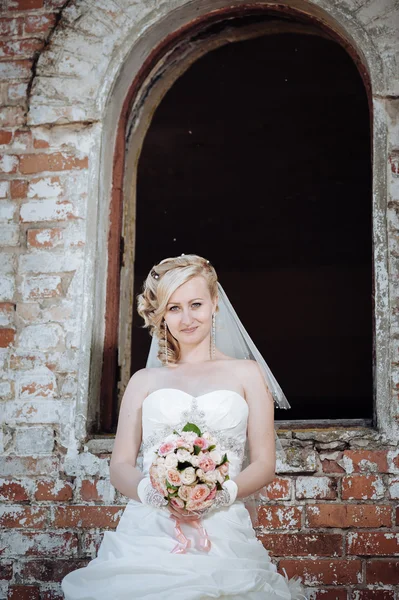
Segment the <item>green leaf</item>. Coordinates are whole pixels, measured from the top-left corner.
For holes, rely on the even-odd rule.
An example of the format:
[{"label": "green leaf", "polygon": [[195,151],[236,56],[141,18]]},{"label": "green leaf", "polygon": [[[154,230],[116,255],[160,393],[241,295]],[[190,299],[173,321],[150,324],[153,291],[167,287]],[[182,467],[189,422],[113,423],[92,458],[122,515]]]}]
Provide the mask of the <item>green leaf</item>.
[{"label": "green leaf", "polygon": [[216,447],[216,445],[212,445],[208,447],[207,450],[208,451],[210,452],[211,451],[215,449]]},{"label": "green leaf", "polygon": [[173,485],[166,479],[166,487],[170,489],[176,490],[179,488]]},{"label": "green leaf", "polygon": [[200,438],[201,436],[201,430],[195,424],[191,423],[187,423],[183,428],[182,431],[192,431],[196,433]]},{"label": "green leaf", "polygon": [[221,462],[219,466],[225,463],[226,462],[228,462],[227,455],[228,454],[224,454],[224,455]]},{"label": "green leaf", "polygon": [[194,455],[198,455],[201,452],[202,448],[200,446],[194,445]]},{"label": "green leaf", "polygon": [[229,475],[226,475],[225,477],[225,481],[230,479]]},{"label": "green leaf", "polygon": [[222,490],[223,488],[219,481],[217,481],[216,484],[216,486],[218,490]]}]

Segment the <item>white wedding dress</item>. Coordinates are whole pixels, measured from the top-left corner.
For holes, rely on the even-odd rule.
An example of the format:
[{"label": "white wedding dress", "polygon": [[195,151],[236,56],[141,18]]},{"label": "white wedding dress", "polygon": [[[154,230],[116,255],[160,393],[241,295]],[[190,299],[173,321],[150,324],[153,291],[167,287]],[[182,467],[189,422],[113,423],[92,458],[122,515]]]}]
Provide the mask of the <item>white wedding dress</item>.
[{"label": "white wedding dress", "polygon": [[[186,537],[191,540],[191,547],[181,554],[170,553],[177,543],[174,530],[175,521],[166,507],[156,508],[131,499],[128,503],[115,531],[106,531],[97,556],[85,567],[68,574],[61,583],[66,600],[195,600],[218,598],[241,600],[293,600],[306,599],[303,586],[297,578],[290,579],[278,573],[262,543],[257,539],[249,514],[242,500],[236,500],[231,506],[217,509],[204,517],[202,521],[211,542],[210,552],[204,552],[199,545],[199,531],[189,524],[182,523],[181,528]],[[234,478],[240,472],[245,448],[248,412],[248,406],[244,398],[235,391],[217,390],[195,397],[180,390],[167,388],[154,391],[145,398],[142,409],[142,471],[147,476],[154,454],[154,448],[174,429],[180,430],[188,421],[197,424],[203,432],[207,430],[214,434],[228,453],[230,464],[230,477]]]}]

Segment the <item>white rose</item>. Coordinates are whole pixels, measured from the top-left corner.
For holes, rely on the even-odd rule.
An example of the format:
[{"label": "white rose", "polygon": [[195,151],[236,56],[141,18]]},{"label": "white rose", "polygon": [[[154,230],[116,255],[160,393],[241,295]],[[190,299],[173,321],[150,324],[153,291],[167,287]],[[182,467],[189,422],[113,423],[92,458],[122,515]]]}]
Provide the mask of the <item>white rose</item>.
[{"label": "white rose", "polygon": [[191,457],[191,454],[186,450],[182,449],[178,449],[175,455],[177,457],[178,461],[182,462],[189,461]]},{"label": "white rose", "polygon": [[221,453],[219,452],[215,449],[209,453],[210,458],[218,465],[221,462],[222,458]]},{"label": "white rose", "polygon": [[196,472],[197,477],[202,480],[204,476],[204,471],[201,469],[197,469]]},{"label": "white rose", "polygon": [[194,455],[191,455],[190,461],[193,466],[193,467],[197,467],[199,463],[199,461],[198,456]]},{"label": "white rose", "polygon": [[196,478],[195,469],[192,467],[188,467],[181,472],[181,480],[183,484],[188,485],[194,482]]},{"label": "white rose", "polygon": [[205,472],[203,478],[205,482],[214,483],[216,482],[218,477],[217,473],[219,473],[215,470],[213,471]]},{"label": "white rose", "polygon": [[178,459],[176,454],[174,453],[170,453],[165,457],[165,461],[164,462],[167,468],[168,467],[176,467],[178,463]]},{"label": "white rose", "polygon": [[158,457],[156,461],[156,464],[161,466],[165,464],[165,460],[164,457]]},{"label": "white rose", "polygon": [[208,440],[208,441],[213,439],[211,434],[208,432],[204,432],[202,435],[203,438],[207,440]]}]

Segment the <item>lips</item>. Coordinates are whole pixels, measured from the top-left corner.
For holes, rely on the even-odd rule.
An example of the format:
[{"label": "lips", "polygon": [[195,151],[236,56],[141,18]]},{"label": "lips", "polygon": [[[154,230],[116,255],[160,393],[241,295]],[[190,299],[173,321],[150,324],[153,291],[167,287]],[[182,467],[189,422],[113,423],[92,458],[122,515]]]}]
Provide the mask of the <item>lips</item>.
[{"label": "lips", "polygon": [[194,327],[192,328],[181,330],[183,333],[190,333],[194,332],[197,328],[198,327]]}]

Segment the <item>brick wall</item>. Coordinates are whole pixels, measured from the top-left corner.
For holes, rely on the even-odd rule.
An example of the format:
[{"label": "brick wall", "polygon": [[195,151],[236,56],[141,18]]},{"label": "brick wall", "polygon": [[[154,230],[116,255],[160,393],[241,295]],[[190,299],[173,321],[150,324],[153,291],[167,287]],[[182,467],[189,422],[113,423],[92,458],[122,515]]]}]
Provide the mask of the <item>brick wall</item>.
[{"label": "brick wall", "polygon": [[[86,284],[92,265],[96,230],[89,226],[97,179],[92,177],[101,164],[97,147],[105,113],[105,82],[108,76],[110,92],[124,53],[120,49],[172,9],[184,8],[187,2],[177,0],[159,8],[151,2],[124,2],[124,12],[111,2],[62,2],[55,0],[5,0],[0,18],[0,171],[0,337],[0,388],[3,423],[0,433],[0,549],[0,598],[54,600],[61,598],[59,582],[67,572],[87,563],[96,553],[104,529],[115,529],[126,501],[109,483],[108,473],[111,444],[108,439],[88,439],[83,433],[87,424],[81,397],[87,401],[88,369],[81,360],[91,351],[85,335],[85,316],[95,302]],[[392,390],[389,407],[381,417],[382,429],[298,429],[282,433],[287,442],[287,464],[279,464],[277,478],[263,492],[265,504],[261,511],[259,536],[280,570],[303,576],[312,600],[399,600],[399,457],[394,416],[398,416],[397,287],[397,245],[399,193],[398,164],[399,150],[398,105],[399,77],[394,50],[398,27],[393,5],[370,2],[362,11],[362,4],[343,0],[328,5],[337,21],[345,14],[344,24],[355,23],[352,33],[359,43],[372,39],[385,68],[374,75],[376,115],[388,130],[389,163],[382,163],[388,178],[381,194],[389,199],[387,217],[391,246],[391,328],[393,355],[389,373]],[[371,69],[373,65],[372,45],[366,46]]]}]

